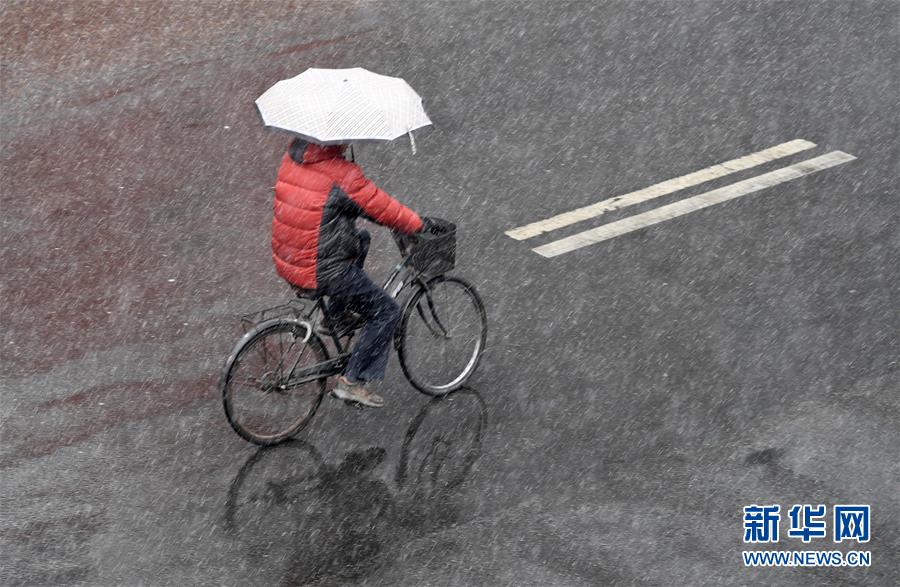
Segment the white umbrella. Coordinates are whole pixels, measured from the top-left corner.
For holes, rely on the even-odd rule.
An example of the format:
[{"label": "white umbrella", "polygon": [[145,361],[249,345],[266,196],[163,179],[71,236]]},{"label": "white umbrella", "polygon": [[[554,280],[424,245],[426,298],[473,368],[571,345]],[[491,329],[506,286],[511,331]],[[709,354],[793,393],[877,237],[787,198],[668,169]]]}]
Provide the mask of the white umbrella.
[{"label": "white umbrella", "polygon": [[407,133],[412,140],[412,131],[431,124],[422,104],[422,99],[403,79],[380,75],[362,68],[342,69],[319,69],[311,68],[295,77],[279,81],[259,97],[255,102],[265,125],[294,133],[309,141],[321,144],[335,144],[364,140],[393,140]]}]

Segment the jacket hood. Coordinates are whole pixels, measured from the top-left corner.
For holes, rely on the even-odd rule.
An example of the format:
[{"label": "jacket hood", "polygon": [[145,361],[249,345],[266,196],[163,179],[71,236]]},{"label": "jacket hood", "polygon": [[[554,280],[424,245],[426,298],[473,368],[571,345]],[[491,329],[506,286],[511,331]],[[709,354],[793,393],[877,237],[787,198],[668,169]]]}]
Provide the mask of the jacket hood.
[{"label": "jacket hood", "polygon": [[314,163],[329,159],[342,158],[346,147],[344,144],[326,146],[307,142],[298,138],[291,143],[289,149],[289,154],[292,160],[298,163]]}]

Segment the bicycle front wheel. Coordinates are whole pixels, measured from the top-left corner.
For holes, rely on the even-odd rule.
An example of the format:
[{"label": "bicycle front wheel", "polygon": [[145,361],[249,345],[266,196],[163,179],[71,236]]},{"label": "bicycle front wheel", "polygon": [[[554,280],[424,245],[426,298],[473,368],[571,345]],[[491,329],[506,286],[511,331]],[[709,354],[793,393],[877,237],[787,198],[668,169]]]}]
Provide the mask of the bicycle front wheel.
[{"label": "bicycle front wheel", "polygon": [[259,445],[272,445],[286,440],[303,428],[313,417],[325,391],[327,376],[297,385],[292,382],[292,373],[327,360],[327,352],[319,338],[313,333],[308,332],[306,325],[293,321],[276,319],[261,324],[241,339],[227,362],[221,385],[226,416],[233,429],[244,439]]},{"label": "bicycle front wheel", "polygon": [[487,333],[487,319],[483,303],[473,285],[460,278],[441,276],[432,279],[413,293],[404,309],[398,329],[397,347],[400,364],[405,376],[417,390],[432,396],[444,395],[462,387],[476,370],[485,346]]}]

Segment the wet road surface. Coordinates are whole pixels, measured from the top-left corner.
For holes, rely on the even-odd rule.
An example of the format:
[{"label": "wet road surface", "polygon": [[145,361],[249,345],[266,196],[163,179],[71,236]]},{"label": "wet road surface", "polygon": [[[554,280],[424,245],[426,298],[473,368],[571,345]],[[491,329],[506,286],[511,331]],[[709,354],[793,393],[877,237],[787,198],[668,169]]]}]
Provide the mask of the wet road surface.
[{"label": "wet road surface", "polygon": [[[897,4],[893,2],[477,3],[414,3],[3,3],[2,10],[2,377],[0,584],[152,584],[615,585],[727,584],[892,585],[900,582],[898,304]],[[461,224],[458,272],[476,283],[489,309],[489,349],[468,390],[437,403],[412,390],[393,359],[383,391],[387,409],[359,411],[326,399],[313,423],[291,443],[262,452],[238,438],[226,424],[216,386],[219,368],[240,333],[239,315],[283,301],[290,292],[273,272],[268,243],[273,178],[288,137],[262,130],[252,103],[271,83],[311,67],[362,67],[406,78],[422,95],[436,129],[420,133],[415,157],[404,143],[362,147],[358,158],[373,180],[417,210]],[[867,569],[744,569],[741,508],[749,504],[872,504],[872,566]],[[851,154],[855,160],[547,259],[531,250],[543,244],[834,151]],[[509,238],[507,231],[797,139],[815,148],[524,241]],[[397,258],[386,232],[373,230],[372,273],[383,277]],[[805,548],[795,539],[780,548]]]}]

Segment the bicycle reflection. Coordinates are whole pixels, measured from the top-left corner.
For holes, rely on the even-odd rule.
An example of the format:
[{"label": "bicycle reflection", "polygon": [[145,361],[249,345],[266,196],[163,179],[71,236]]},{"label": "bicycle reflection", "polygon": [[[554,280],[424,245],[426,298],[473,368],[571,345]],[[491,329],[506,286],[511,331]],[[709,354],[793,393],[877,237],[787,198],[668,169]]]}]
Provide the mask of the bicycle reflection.
[{"label": "bicycle reflection", "polygon": [[430,400],[412,420],[406,432],[392,486],[372,474],[387,456],[383,448],[375,447],[349,452],[338,465],[328,465],[313,445],[300,439],[257,451],[244,464],[232,482],[225,508],[226,529],[243,543],[249,564],[262,580],[284,584],[304,584],[328,577],[349,580],[362,578],[377,568],[385,553],[413,537],[445,527],[457,521],[458,509],[455,498],[481,453],[483,435],[487,423],[486,408],[481,396],[472,389],[461,389],[448,398]]}]

